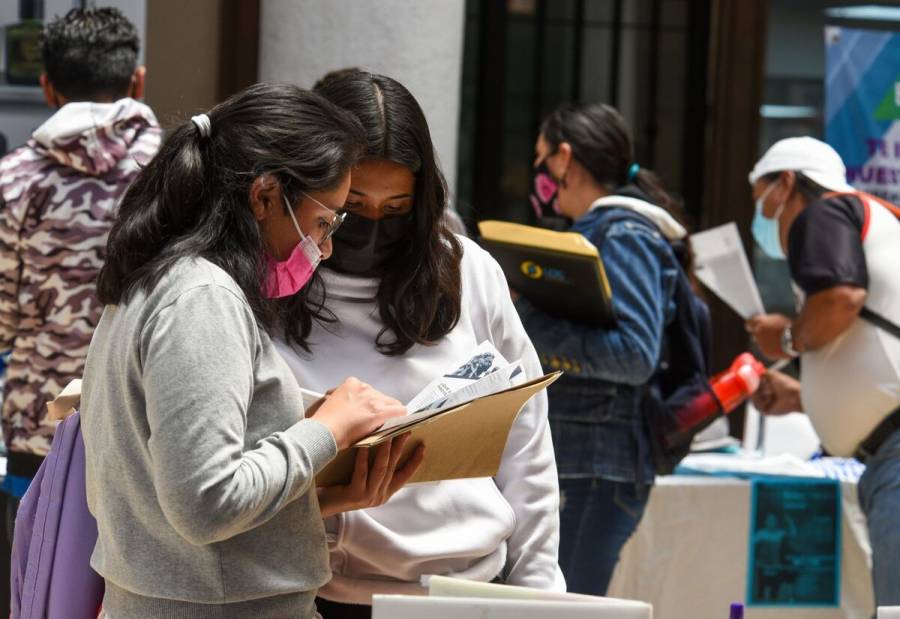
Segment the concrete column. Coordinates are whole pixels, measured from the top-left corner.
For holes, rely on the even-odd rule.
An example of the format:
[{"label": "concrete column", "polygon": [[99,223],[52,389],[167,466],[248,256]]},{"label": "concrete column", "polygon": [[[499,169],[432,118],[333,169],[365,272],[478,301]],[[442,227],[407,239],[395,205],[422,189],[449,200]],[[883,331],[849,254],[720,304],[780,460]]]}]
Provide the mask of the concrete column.
[{"label": "concrete column", "polygon": [[261,0],[259,78],[263,81],[287,81],[307,88],[328,71],[353,66],[392,77],[408,88],[424,109],[438,156],[452,192],[455,188],[465,0]]},{"label": "concrete column", "polygon": [[192,115],[207,111],[219,102],[220,30],[222,3],[218,0],[194,0],[187,2],[180,0],[152,0],[147,7],[146,65],[147,69],[146,101],[154,111],[162,126],[167,129],[183,123]]}]

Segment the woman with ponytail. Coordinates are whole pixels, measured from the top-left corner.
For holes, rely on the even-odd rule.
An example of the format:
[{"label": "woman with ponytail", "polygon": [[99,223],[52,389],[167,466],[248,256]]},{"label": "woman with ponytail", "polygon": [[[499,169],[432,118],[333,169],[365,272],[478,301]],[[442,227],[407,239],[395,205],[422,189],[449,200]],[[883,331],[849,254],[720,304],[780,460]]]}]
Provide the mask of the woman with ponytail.
[{"label": "woman with ponytail", "polygon": [[554,369],[565,368],[567,373],[549,390],[549,415],[560,478],[561,510],[560,562],[570,591],[604,595],[621,549],[638,524],[646,504],[654,475],[648,438],[639,406],[645,389],[660,365],[665,328],[674,318],[673,293],[680,266],[687,267],[686,230],[674,214],[678,207],[653,173],[636,163],[630,133],[621,115],[611,106],[599,104],[564,104],[544,121],[535,148],[535,208],[552,211],[574,221],[570,231],[581,233],[599,248],[612,290],[616,327],[603,329],[555,318],[535,308],[527,299],[518,298],[515,305],[544,365]]},{"label": "woman with ponytail", "polygon": [[357,461],[357,475],[349,486],[313,492],[315,475],[342,449],[405,410],[399,403],[355,379],[349,378],[304,416],[300,387],[272,345],[275,334],[302,345],[319,307],[304,302],[300,321],[285,322],[284,297],[304,298],[317,263],[331,254],[331,235],[342,221],[336,210],[346,202],[350,168],[362,152],[364,136],[357,120],[317,95],[291,86],[258,84],[173,130],[157,155],[125,194],[108,241],[108,260],[99,278],[99,297],[106,306],[87,357],[82,396],[82,426],[85,445],[88,504],[97,521],[98,537],[91,565],[105,580],[104,608],[109,618],[224,617],[315,617],[315,591],[330,578],[322,515],[383,502],[412,474],[422,454],[394,475],[403,438],[380,451],[369,471],[365,460]]}]

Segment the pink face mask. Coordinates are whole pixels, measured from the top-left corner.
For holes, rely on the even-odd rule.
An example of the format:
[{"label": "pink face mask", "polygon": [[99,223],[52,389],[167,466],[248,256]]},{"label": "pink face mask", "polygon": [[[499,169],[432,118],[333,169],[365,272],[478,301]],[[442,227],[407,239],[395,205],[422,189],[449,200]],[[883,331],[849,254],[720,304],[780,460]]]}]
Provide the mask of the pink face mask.
[{"label": "pink face mask", "polygon": [[263,295],[267,298],[279,298],[293,295],[300,291],[310,280],[322,257],[322,253],[317,243],[309,236],[304,234],[300,228],[289,203],[285,200],[288,207],[288,211],[301,240],[285,261],[278,261],[269,256],[267,268],[267,278],[263,288]]}]

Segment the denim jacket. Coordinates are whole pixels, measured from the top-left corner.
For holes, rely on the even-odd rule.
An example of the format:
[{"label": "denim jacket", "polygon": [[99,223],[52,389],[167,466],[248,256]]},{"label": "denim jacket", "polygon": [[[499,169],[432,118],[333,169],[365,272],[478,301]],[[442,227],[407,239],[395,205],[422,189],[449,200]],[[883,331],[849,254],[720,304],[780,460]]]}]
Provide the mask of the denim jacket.
[{"label": "denim jacket", "polygon": [[665,327],[675,316],[673,294],[678,272],[678,263],[669,242],[652,223],[645,224],[629,219],[604,226],[604,221],[618,208],[594,208],[575,222],[571,230],[582,234],[599,248],[612,291],[617,325],[614,329],[598,328],[553,317],[536,308],[527,299],[519,298],[516,307],[544,365],[548,370],[563,369],[566,373],[548,390],[550,423],[560,478],[594,477],[623,482],[652,483],[654,475],[648,439],[639,408],[643,387],[657,370]]}]

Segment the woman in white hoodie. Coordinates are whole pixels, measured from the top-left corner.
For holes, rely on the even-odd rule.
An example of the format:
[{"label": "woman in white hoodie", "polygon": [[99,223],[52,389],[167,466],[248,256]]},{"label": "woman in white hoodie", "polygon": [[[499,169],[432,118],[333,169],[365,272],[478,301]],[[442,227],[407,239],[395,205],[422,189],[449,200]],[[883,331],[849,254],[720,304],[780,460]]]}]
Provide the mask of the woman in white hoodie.
[{"label": "woman in white hoodie", "polygon": [[[404,86],[386,77],[349,69],[326,77],[315,89],[333,103],[356,114],[367,132],[367,156],[352,170],[346,220],[334,238],[333,258],[320,272],[324,286],[313,286],[310,296],[325,294],[318,321],[308,321],[308,350],[281,348],[302,385],[324,389],[334,383],[334,376],[352,374],[404,402],[487,340],[509,361],[521,359],[528,379],[542,374],[538,358],[512,304],[504,275],[496,262],[473,242],[450,233],[443,222],[447,198],[446,183],[435,161],[430,134],[421,108]],[[547,418],[547,398],[540,393],[527,404],[515,422],[497,476],[417,485],[401,490],[382,507],[341,514],[326,520],[333,580],[320,590],[319,608],[326,619],[370,616],[372,594],[421,593],[420,576],[438,574],[563,591],[565,584],[557,563],[559,516],[558,480]]]}]

